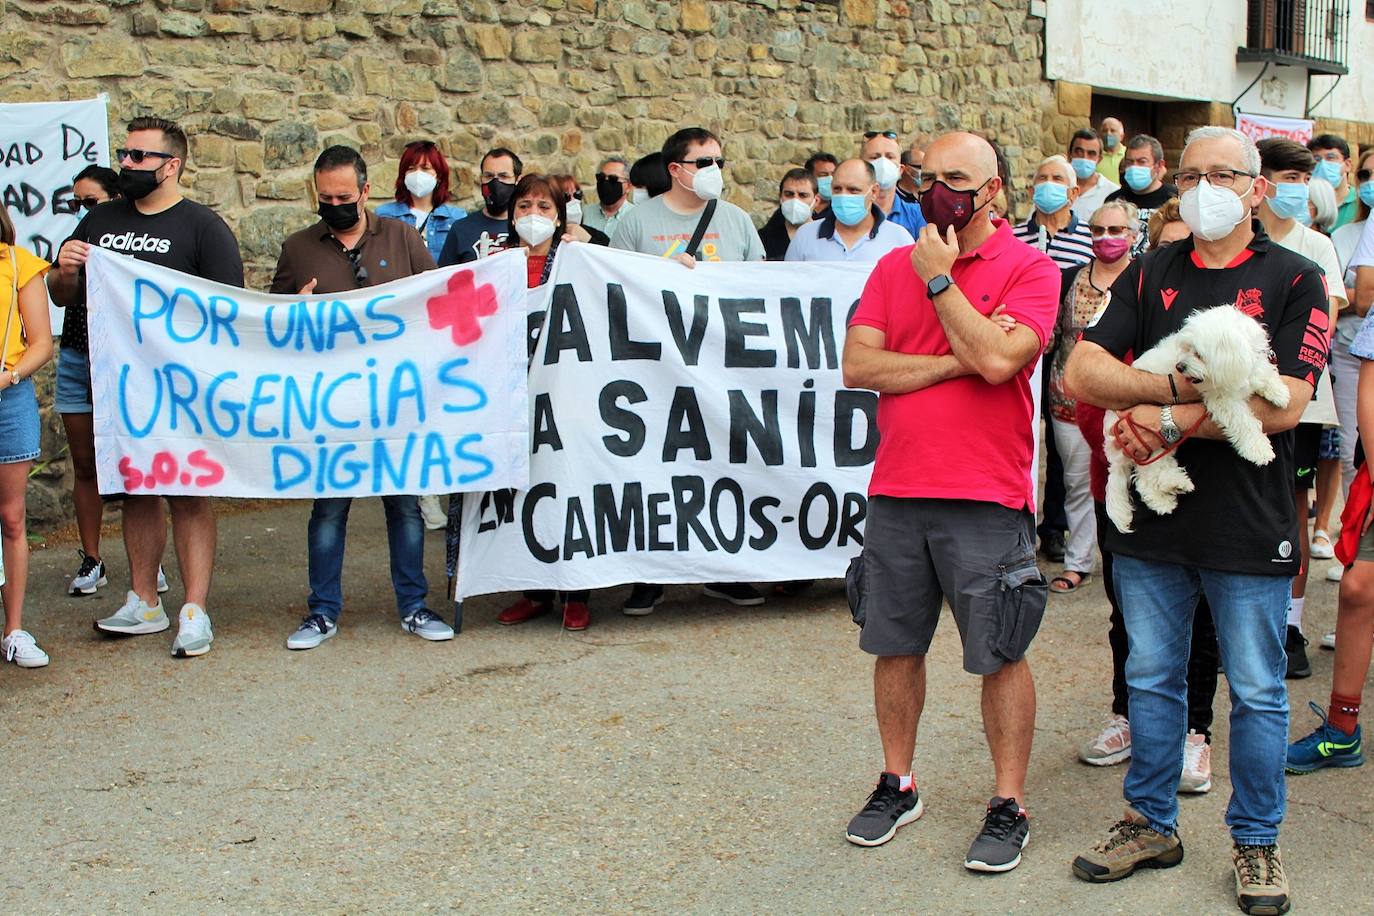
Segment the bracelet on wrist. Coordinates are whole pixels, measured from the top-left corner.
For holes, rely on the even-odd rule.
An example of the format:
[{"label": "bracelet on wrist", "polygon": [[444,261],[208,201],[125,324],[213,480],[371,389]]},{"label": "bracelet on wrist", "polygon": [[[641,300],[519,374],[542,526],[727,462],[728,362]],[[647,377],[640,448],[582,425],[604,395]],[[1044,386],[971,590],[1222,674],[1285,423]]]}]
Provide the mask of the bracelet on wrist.
[{"label": "bracelet on wrist", "polygon": [[1173,405],[1178,405],[1180,402],[1178,391],[1173,373],[1171,371],[1167,376],[1172,396],[1172,401]]}]

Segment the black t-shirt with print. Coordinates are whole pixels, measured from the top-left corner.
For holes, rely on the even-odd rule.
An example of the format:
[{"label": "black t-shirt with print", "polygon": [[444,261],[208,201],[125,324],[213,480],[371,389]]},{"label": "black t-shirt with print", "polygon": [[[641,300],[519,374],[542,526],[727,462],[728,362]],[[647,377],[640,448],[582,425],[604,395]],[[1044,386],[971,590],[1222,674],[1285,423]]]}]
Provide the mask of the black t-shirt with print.
[{"label": "black t-shirt with print", "polygon": [[[84,217],[70,237],[100,247],[130,255],[137,259],[224,284],[242,287],[244,282],[243,266],[238,242],[224,220],[204,205],[184,199],[163,211],[150,215],[141,214],[131,201],[121,199],[99,205]],[[84,276],[77,303],[66,308],[61,341],[62,345],[84,353],[88,350]]]},{"label": "black t-shirt with print", "polygon": [[504,249],[510,225],[505,218],[496,219],[488,216],[481,209],[470,212],[465,218],[454,223],[443,248],[438,263],[441,268],[472,261]]},{"label": "black t-shirt with print", "polygon": [[[1192,311],[1231,304],[1266,326],[1280,374],[1316,384],[1327,360],[1328,297],[1321,269],[1308,259],[1273,243],[1255,220],[1253,243],[1225,269],[1204,269],[1196,259],[1192,237],[1145,255],[1130,265],[1112,286],[1110,304],[1081,337],[1101,346],[1119,358],[1142,353],[1179,328]],[[1293,432],[1270,436],[1277,458],[1266,466],[1257,466],[1240,457],[1228,442],[1189,438],[1175,453],[1196,487],[1193,493],[1181,495],[1175,512],[1161,517],[1142,505],[1132,487],[1134,533],[1125,536],[1110,525],[1105,536],[1105,549],[1128,556],[1236,573],[1292,576],[1299,568],[1298,523],[1295,510]]]}]

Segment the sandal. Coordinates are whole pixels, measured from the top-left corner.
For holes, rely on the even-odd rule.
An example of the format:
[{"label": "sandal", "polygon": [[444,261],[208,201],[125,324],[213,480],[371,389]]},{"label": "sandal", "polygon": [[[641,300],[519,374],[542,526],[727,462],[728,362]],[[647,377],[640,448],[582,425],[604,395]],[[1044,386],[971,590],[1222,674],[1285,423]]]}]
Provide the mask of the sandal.
[{"label": "sandal", "polygon": [[1326,531],[1318,529],[1313,533],[1310,545],[1310,556],[1314,559],[1330,559],[1334,557],[1334,551],[1331,539]]},{"label": "sandal", "polygon": [[[1062,574],[1051,579],[1049,587],[1052,592],[1060,594],[1066,594],[1075,591],[1091,578],[1091,573],[1085,573],[1071,570],[1067,570]],[[1070,578],[1070,576],[1078,577],[1076,581]]]}]

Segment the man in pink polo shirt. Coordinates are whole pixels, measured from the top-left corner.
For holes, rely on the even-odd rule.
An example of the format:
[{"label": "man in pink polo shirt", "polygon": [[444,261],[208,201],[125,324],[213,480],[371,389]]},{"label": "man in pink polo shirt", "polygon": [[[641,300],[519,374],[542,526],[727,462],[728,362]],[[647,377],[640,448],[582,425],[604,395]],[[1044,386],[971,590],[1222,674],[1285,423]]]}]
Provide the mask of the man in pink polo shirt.
[{"label": "man in pink polo shirt", "polygon": [[[991,216],[988,206],[1002,188],[994,152],[986,141],[970,133],[942,135],[927,151],[920,189],[920,205],[927,222],[915,245],[895,250],[877,263],[850,325],[842,360],[846,385],[877,390],[880,440],[870,486],[864,550],[849,576],[862,649],[875,656],[875,704],[885,760],[877,788],[848,828],[847,838],[858,845],[879,846],[923,812],[912,774],[915,738],[925,696],[925,658],[946,598],[962,637],[964,670],[981,676],[984,723],[995,771],[996,791],[964,864],[970,870],[1000,872],[1016,867],[1029,834],[1024,787],[1035,719],[1034,685],[1024,656],[1043,615],[1049,589],[1034,560],[1034,408],[1031,377],[1056,321],[1061,274],[1048,257],[1014,238],[1010,224]],[[988,316],[1001,306],[1016,325],[1007,332]]]}]

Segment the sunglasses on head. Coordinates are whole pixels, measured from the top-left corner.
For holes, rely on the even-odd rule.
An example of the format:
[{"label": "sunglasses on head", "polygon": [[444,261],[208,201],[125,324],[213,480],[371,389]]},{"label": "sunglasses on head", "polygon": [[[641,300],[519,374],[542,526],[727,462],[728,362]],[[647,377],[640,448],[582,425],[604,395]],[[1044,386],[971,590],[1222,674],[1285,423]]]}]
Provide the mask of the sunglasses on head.
[{"label": "sunglasses on head", "polygon": [[146,150],[129,148],[120,148],[116,150],[116,161],[122,160],[127,157],[132,162],[136,164],[141,164],[149,156],[165,160],[169,160],[176,157],[171,154],[159,151]]},{"label": "sunglasses on head", "polygon": [[694,165],[699,169],[709,168],[713,164],[720,168],[724,168],[726,160],[722,157],[700,157],[690,160],[678,160],[678,164],[690,164]]},{"label": "sunglasses on head", "polygon": [[880,131],[866,131],[864,134],[865,139],[868,140],[872,139],[878,136],[883,136],[889,139],[897,140],[898,134],[892,130],[884,130]]}]

